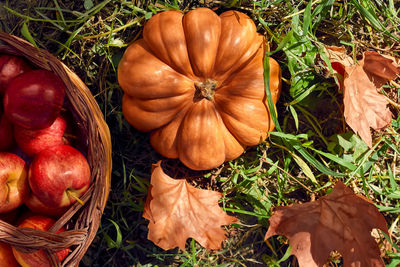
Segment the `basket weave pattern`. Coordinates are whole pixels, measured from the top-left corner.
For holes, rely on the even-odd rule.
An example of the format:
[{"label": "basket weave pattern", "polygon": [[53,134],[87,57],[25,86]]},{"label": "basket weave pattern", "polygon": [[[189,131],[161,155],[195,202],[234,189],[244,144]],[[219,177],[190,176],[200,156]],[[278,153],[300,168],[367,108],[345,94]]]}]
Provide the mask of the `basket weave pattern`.
[{"label": "basket weave pattern", "polygon": [[[83,136],[79,136],[86,145],[85,151],[91,170],[91,186],[81,199],[85,204],[83,206],[77,202],[60,218],[48,232],[31,229],[21,229],[0,220],[0,241],[11,245],[23,252],[33,252],[39,249],[44,249],[50,258],[53,266],[77,266],[87,250],[96,234],[108,196],[110,188],[111,170],[112,165],[110,132],[96,101],[87,87],[78,76],[48,51],[36,48],[29,43],[17,37],[4,33],[0,33],[0,53],[12,54],[23,57],[33,65],[40,68],[54,72],[62,79],[66,87],[66,99],[70,104],[69,111],[73,114],[74,120]],[[68,247],[72,250],[61,264],[53,252]],[[74,225],[66,231],[57,234],[54,233],[73,219]]]}]

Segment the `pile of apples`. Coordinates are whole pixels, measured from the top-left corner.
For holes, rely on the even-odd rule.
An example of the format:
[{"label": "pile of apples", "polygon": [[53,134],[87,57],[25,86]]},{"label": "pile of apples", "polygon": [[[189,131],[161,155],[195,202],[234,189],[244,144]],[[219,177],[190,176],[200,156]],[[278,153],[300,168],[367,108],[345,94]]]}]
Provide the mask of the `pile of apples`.
[{"label": "pile of apples", "polygon": [[[65,96],[65,84],[55,73],[46,70],[34,68],[21,57],[0,53],[0,219],[19,227],[32,228],[47,231],[55,223],[55,219],[64,214],[71,205],[77,201],[81,202],[80,197],[88,190],[90,183],[90,168],[86,158],[72,143],[66,135],[71,123],[64,108]],[[23,253],[5,244],[0,242],[0,265],[7,262],[7,266],[19,266],[17,262],[23,266],[51,266],[44,251],[40,250],[32,254]],[[60,262],[67,256],[69,248],[56,252]]]}]

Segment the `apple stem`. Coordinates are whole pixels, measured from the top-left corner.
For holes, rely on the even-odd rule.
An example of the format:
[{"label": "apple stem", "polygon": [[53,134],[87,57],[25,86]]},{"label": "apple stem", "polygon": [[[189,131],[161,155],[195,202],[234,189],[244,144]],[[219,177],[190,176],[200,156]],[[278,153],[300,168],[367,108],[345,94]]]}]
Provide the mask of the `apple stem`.
[{"label": "apple stem", "polygon": [[77,139],[79,138],[75,135],[67,133],[65,133],[64,132],[63,137],[71,139]]},{"label": "apple stem", "polygon": [[73,198],[79,203],[82,205],[84,205],[84,202],[78,197],[69,190],[65,191],[67,192],[68,196]]}]

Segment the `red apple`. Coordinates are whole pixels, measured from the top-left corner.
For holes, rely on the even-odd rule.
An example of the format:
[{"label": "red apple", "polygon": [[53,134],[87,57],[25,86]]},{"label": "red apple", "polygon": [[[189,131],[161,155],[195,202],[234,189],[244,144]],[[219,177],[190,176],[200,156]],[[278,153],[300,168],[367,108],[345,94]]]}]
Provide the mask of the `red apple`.
[{"label": "red apple", "polygon": [[40,201],[50,207],[59,208],[69,206],[77,200],[86,192],[89,187],[91,177],[89,164],[83,154],[71,146],[67,145],[60,145],[42,151],[35,156],[30,166],[28,180],[33,193]]},{"label": "red apple", "polygon": [[27,175],[27,166],[24,160],[12,153],[4,152],[0,152],[0,213],[5,213],[10,211],[16,208],[21,205],[29,194],[29,189]]},{"label": "red apple", "polygon": [[26,72],[11,80],[5,92],[3,101],[5,114],[12,123],[30,129],[42,129],[50,126],[58,116],[64,102],[65,92],[65,86],[62,80],[56,75],[49,71],[40,69]]},{"label": "red apple", "polygon": [[0,113],[0,151],[5,151],[13,147],[15,143],[14,137],[13,134],[13,130],[11,122],[9,121],[5,115]]},{"label": "red apple", "polygon": [[16,141],[18,145],[25,154],[31,157],[43,150],[51,147],[60,145],[64,144],[63,136],[67,126],[65,119],[60,116],[53,122],[53,124],[49,127],[37,130],[33,129],[29,129],[16,125],[14,128],[14,136]]},{"label": "red apple", "polygon": [[30,70],[30,68],[28,64],[23,58],[11,55],[6,54],[2,54],[1,56],[0,54],[0,95],[3,95],[6,88],[9,82],[17,76],[29,70]]},{"label": "red apple", "polygon": [[[19,251],[15,248],[12,248],[12,251],[16,259],[21,266],[26,267],[51,267],[51,264],[44,250],[39,250],[33,253],[24,253]],[[34,215],[27,218],[17,227],[22,228],[28,228],[40,230],[47,231],[54,225],[55,221],[51,218],[43,216],[38,215]],[[71,249],[67,248],[56,252],[57,257],[61,262],[67,256]],[[62,227],[57,233],[65,231]]]},{"label": "red apple", "polygon": [[11,246],[5,243],[0,242],[0,266],[7,267],[17,267],[19,266],[13,254]]},{"label": "red apple", "polygon": [[57,207],[50,207],[47,205],[41,202],[34,194],[30,194],[30,196],[26,199],[25,204],[31,211],[37,214],[49,216],[54,217],[59,217],[63,215],[68,209],[68,207],[61,208]]}]

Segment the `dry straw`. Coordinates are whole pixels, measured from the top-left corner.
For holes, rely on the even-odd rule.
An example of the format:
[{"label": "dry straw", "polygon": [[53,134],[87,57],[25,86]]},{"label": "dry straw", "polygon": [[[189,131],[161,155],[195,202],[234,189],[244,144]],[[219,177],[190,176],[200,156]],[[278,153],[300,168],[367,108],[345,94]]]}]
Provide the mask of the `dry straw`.
[{"label": "dry straw", "polygon": [[[103,211],[109,194],[112,162],[111,155],[111,145],[110,132],[96,101],[87,87],[79,77],[53,55],[47,51],[35,47],[20,38],[4,33],[0,33],[0,53],[14,54],[23,57],[37,67],[54,72],[63,80],[66,86],[66,99],[70,104],[68,108],[73,115],[74,121],[79,128],[81,133],[79,137],[86,143],[85,150],[92,173],[91,187],[82,198],[84,206],[76,202],[56,223],[48,232],[31,229],[21,229],[0,220],[0,241],[11,245],[24,252],[32,252],[43,248],[51,260],[53,266],[77,266],[86,252],[97,232]],[[72,250],[68,257],[60,263],[53,252],[68,247]],[[57,234],[55,231],[68,224],[67,231]]]}]

